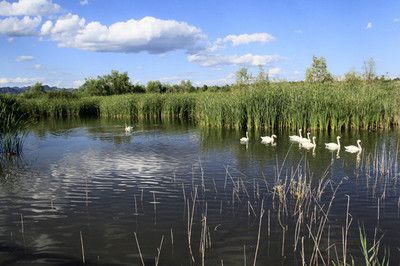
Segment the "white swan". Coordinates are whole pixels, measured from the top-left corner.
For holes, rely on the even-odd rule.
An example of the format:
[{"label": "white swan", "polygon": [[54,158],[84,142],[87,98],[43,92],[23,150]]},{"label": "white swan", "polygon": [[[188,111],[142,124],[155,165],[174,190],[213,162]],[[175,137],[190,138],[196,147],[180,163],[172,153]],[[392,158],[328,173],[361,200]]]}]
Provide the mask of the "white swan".
[{"label": "white swan", "polygon": [[310,132],[307,132],[307,138],[302,138],[298,140],[298,141],[302,143],[309,142],[311,143],[310,134]]},{"label": "white swan", "polygon": [[361,144],[361,140],[357,140],[357,143],[358,147],[353,145],[347,146],[345,146],[345,150],[348,152],[352,152],[353,153],[357,152],[361,152],[362,149]]},{"label": "white swan", "polygon": [[341,136],[337,136],[337,143],[325,143],[325,147],[328,149],[333,149],[331,150],[340,149],[341,145],[340,144],[340,140]]},{"label": "white swan", "polygon": [[303,138],[302,137],[301,133],[302,129],[299,129],[299,136],[295,135],[289,136],[290,140],[294,141],[298,141]]},{"label": "white swan", "polygon": [[313,135],[312,140],[314,142],[310,143],[312,142],[304,142],[300,143],[301,147],[306,148],[312,148],[316,147],[316,145],[315,141],[316,137],[314,136]]},{"label": "white swan", "polygon": [[126,132],[130,132],[134,129],[133,128],[132,126],[127,126],[126,122],[125,125],[125,130]]},{"label": "white swan", "polygon": [[242,137],[240,140],[240,142],[248,142],[249,141],[248,132],[246,132],[246,137]]},{"label": "white swan", "polygon": [[267,143],[272,143],[274,142],[274,138],[277,138],[277,136],[273,134],[271,137],[267,136],[261,137],[262,142]]}]

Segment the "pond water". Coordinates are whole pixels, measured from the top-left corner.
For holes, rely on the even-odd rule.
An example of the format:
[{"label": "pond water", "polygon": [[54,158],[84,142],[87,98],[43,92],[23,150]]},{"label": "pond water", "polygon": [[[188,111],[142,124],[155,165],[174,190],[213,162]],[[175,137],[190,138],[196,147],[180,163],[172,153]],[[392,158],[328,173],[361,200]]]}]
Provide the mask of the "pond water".
[{"label": "pond water", "polygon": [[[82,263],[104,265],[247,265],[276,265],[329,264],[346,261],[363,262],[359,228],[364,228],[369,248],[381,238],[378,254],[381,261],[387,253],[391,262],[400,261],[399,206],[400,202],[398,158],[399,131],[382,131],[310,132],[316,136],[317,145],[315,149],[307,149],[288,139],[298,131],[250,130],[248,143],[240,143],[239,139],[246,135],[243,130],[199,127],[185,120],[147,120],[133,121],[120,119],[66,118],[57,120],[44,119],[33,125],[24,143],[24,152],[22,157],[1,157],[0,198],[0,265],[73,265]],[[335,151],[326,150],[324,142],[336,142],[336,134],[341,134],[342,149]],[[357,139],[361,139],[363,150],[359,153],[345,152],[343,145],[356,145]],[[260,136],[277,134],[274,145],[260,142]],[[125,132],[125,122],[134,127],[130,133]]]}]

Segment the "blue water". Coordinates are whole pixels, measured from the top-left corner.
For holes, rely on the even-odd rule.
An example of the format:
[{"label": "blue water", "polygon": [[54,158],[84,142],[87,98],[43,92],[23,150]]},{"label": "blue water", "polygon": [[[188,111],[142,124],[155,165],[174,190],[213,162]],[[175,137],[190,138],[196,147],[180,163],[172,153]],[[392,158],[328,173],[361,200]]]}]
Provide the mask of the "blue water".
[{"label": "blue water", "polygon": [[[359,226],[365,226],[368,241],[371,246],[375,232],[378,239],[382,237],[380,249],[383,257],[385,248],[390,251],[390,260],[396,262],[399,258],[399,186],[397,181],[399,174],[397,153],[400,136],[398,131],[381,131],[311,132],[317,139],[317,148],[308,150],[289,140],[289,136],[299,132],[276,130],[249,130],[250,141],[244,145],[238,140],[245,135],[244,130],[203,128],[189,122],[180,120],[161,121],[157,120],[89,119],[66,118],[41,120],[32,127],[25,141],[23,157],[1,157],[0,210],[0,264],[14,265],[71,264],[82,263],[128,265],[141,265],[141,259],[136,240],[136,235],[144,262],[153,266],[159,250],[159,265],[201,265],[202,257],[200,250],[203,225],[206,229],[205,265],[242,265],[245,259],[249,265],[253,263],[258,242],[257,265],[276,264],[301,265],[301,235],[304,242],[305,261],[309,265],[314,245],[312,236],[317,234],[319,226],[337,188],[320,241],[321,255],[319,262],[343,261],[342,229],[346,224],[347,203],[350,198],[347,260],[362,261],[359,236]],[[296,245],[295,232],[299,214],[294,214],[295,201],[289,189],[299,177],[305,178],[315,192],[320,181],[325,187],[320,200],[312,202],[304,212],[304,220],[301,226],[300,239]],[[356,144],[357,139],[362,139],[362,153],[347,153],[343,148],[338,152],[325,149],[324,142],[336,142],[336,135],[341,135],[342,146]],[[286,205],[280,205],[275,185],[286,183]],[[188,215],[194,211],[191,240],[193,263],[188,240]],[[274,144],[261,144],[260,136],[276,134],[278,138]],[[133,131],[127,134],[124,129],[125,122],[133,126]]]}]

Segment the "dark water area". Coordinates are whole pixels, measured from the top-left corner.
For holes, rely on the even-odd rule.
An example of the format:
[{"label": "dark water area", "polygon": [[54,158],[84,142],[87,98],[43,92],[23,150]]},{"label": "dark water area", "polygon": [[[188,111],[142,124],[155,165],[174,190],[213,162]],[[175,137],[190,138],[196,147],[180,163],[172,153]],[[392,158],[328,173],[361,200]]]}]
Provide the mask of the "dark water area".
[{"label": "dark water area", "polygon": [[[135,121],[120,119],[66,118],[62,119],[44,119],[33,125],[25,141],[22,157],[4,156],[0,158],[0,265],[72,265],[81,264],[112,265],[143,265],[180,265],[227,265],[252,265],[256,259],[256,265],[300,265],[329,264],[355,261],[356,265],[365,264],[360,247],[360,228],[364,228],[369,249],[380,238],[379,259],[389,258],[392,265],[397,265],[400,258],[399,206],[400,202],[398,158],[400,131],[359,131],[327,132],[311,131],[311,136],[316,136],[317,147],[308,150],[288,138],[299,133],[294,131],[250,130],[247,144],[238,140],[246,134],[242,129],[203,128],[184,120],[145,120]],[[336,135],[341,135],[341,149],[332,151],[325,148],[324,142],[336,142]],[[355,145],[358,139],[362,140],[362,152],[347,153],[343,146]],[[259,136],[278,135],[274,143],[262,143]],[[131,132],[125,132],[125,123],[134,126]]]}]

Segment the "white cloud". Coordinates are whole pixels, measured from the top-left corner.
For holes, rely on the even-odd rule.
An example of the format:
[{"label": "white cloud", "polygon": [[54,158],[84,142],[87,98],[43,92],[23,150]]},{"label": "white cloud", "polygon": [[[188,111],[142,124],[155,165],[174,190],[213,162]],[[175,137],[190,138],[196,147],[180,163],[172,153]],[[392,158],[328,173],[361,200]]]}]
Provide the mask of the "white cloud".
[{"label": "white cloud", "polygon": [[76,88],[80,87],[81,86],[85,83],[85,80],[75,80],[73,83],[73,87]]},{"label": "white cloud", "polygon": [[38,69],[37,70],[42,68],[41,64],[35,64],[34,67],[34,69]]},{"label": "white cloud", "polygon": [[214,55],[206,53],[190,55],[188,57],[188,62],[193,62],[205,67],[221,65],[247,66],[270,65],[286,59],[278,55],[257,55],[247,54],[242,56],[234,55]]},{"label": "white cloud", "polygon": [[235,46],[247,44],[252,43],[260,43],[263,45],[269,42],[276,40],[277,39],[273,36],[267,33],[255,33],[253,34],[229,35],[223,39],[218,39],[216,43],[223,42],[232,42],[232,45]]},{"label": "white cloud", "polygon": [[302,73],[300,71],[296,70],[293,72],[295,75],[300,75]]},{"label": "white cloud", "polygon": [[295,33],[302,34],[303,34],[303,30],[295,30]]},{"label": "white cloud", "polygon": [[274,77],[284,74],[284,72],[282,72],[281,68],[277,67],[275,68],[273,68],[268,70],[268,74],[270,77]]},{"label": "white cloud", "polygon": [[4,0],[0,2],[0,16],[23,16],[25,15],[30,16],[47,15],[57,13],[63,10],[61,8],[58,4],[53,4],[51,0],[19,0],[18,2],[10,3]]},{"label": "white cloud", "polygon": [[40,82],[44,79],[42,78],[22,78],[18,77],[16,78],[0,78],[0,84],[20,85],[32,84],[38,82],[38,81]]},{"label": "white cloud", "polygon": [[89,1],[88,3],[88,0],[83,0],[79,2],[81,3],[80,4],[83,6],[84,5],[88,5]]},{"label": "white cloud", "polygon": [[137,53],[144,51],[151,53],[163,53],[179,49],[183,49],[190,52],[198,49],[201,42],[206,39],[206,35],[199,29],[184,22],[180,22],[173,20],[163,20],[150,17],[146,17],[140,20],[136,20],[132,19],[125,22],[118,22],[108,27],[98,22],[91,22],[85,25],[85,20],[76,15],[69,14],[57,20],[54,25],[50,20],[44,23],[41,29],[41,35],[50,35],[51,40],[60,41],[59,46],[64,47],[69,47],[83,50],[101,52],[114,52]]},{"label": "white cloud", "polygon": [[394,22],[400,22],[400,18],[396,18],[395,17]]},{"label": "white cloud", "polygon": [[369,22],[366,27],[366,29],[371,29],[372,27],[372,22]]},{"label": "white cloud", "polygon": [[16,58],[16,62],[28,61],[32,61],[36,59],[32,56],[19,56]]},{"label": "white cloud", "polygon": [[41,22],[41,17],[39,16],[32,18],[26,16],[21,19],[20,19],[16,17],[11,17],[1,20],[0,21],[0,33],[11,37],[28,36],[33,36],[37,35],[37,34],[36,30],[39,25]]}]

